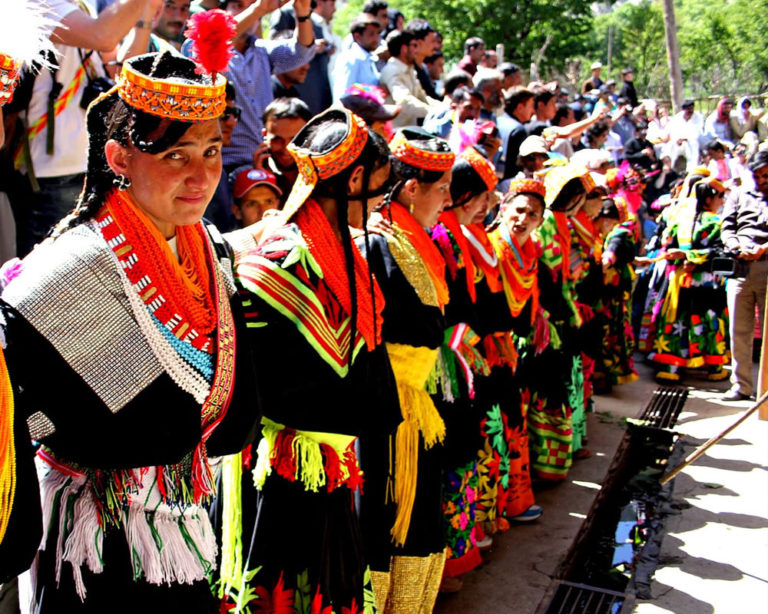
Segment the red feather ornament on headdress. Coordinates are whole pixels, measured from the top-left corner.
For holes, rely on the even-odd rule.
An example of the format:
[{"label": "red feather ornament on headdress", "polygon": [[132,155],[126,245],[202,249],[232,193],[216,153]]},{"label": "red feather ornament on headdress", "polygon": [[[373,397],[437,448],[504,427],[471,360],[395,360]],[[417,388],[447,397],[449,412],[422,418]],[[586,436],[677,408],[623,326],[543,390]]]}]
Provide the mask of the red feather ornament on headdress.
[{"label": "red feather ornament on headdress", "polygon": [[185,36],[191,40],[191,50],[192,56],[199,66],[198,72],[204,72],[210,74],[215,82],[217,73],[227,71],[229,62],[234,54],[232,40],[236,33],[237,23],[231,15],[219,9],[200,12],[194,15],[188,20]]}]

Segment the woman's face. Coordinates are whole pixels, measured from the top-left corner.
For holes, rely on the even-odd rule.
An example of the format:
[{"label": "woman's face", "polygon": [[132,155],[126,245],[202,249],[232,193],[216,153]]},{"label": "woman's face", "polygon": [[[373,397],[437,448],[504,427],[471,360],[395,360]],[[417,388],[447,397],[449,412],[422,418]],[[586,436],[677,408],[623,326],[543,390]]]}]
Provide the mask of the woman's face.
[{"label": "woman's face", "polygon": [[423,228],[430,228],[436,224],[439,216],[442,211],[451,204],[450,185],[452,175],[451,170],[447,170],[439,180],[433,183],[425,183],[417,182],[413,199],[413,216]]},{"label": "woman's face", "polygon": [[465,225],[476,223],[482,223],[487,213],[490,202],[490,192],[487,191],[475,196],[463,205],[455,208],[456,215],[460,224]]},{"label": "woman's face", "polygon": [[221,175],[222,161],[221,154],[222,140],[219,119],[193,124],[174,146],[157,154],[143,153],[133,146],[124,148],[124,170],[119,170],[132,181],[128,191],[136,204],[155,224],[167,239],[174,236],[176,226],[184,226],[199,222],[216,189]]},{"label": "woman's face", "polygon": [[[361,199],[354,199],[354,196],[359,195],[359,190],[352,190],[356,193],[349,195],[348,210],[348,223],[352,228],[362,229],[367,221],[362,219],[362,212]],[[380,190],[388,180],[391,169],[390,162],[370,173],[368,184],[368,192],[374,192]],[[380,207],[386,195],[382,194],[376,196],[372,196],[367,199],[367,214],[369,217],[372,212]]]},{"label": "woman's face", "polygon": [[719,191],[713,196],[707,197],[705,201],[705,207],[706,211],[713,213],[718,211],[723,205],[725,197],[725,191]]},{"label": "woman's face", "polygon": [[565,213],[567,217],[574,217],[582,207],[586,201],[586,195],[584,192],[573,197],[566,210]]},{"label": "woman's face", "polygon": [[613,228],[619,225],[619,220],[614,218],[606,217],[600,217],[597,221],[597,225],[599,230],[603,236],[607,236]]},{"label": "woman's face", "polygon": [[602,207],[602,196],[598,193],[595,197],[586,199],[583,208],[586,214],[590,219],[594,220],[599,213]]},{"label": "woman's face", "polygon": [[544,207],[542,201],[534,196],[526,194],[519,194],[503,207],[502,222],[510,233],[514,235],[519,245],[522,246],[526,243],[533,231],[541,225],[543,218]]}]

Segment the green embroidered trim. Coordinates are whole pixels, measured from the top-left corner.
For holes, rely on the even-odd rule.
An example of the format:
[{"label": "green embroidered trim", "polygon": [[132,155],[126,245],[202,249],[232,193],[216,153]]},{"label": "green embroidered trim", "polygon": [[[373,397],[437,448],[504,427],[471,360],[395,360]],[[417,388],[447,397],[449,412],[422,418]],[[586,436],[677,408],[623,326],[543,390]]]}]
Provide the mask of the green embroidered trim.
[{"label": "green embroidered trim", "polygon": [[[302,283],[300,279],[274,262],[264,257],[254,256],[241,262],[237,270],[238,279],[246,289],[259,297],[291,321],[323,360],[341,377],[345,377],[349,371],[348,352],[350,340],[350,319],[346,318],[337,331],[328,320],[323,306],[316,294]],[[359,334],[353,353],[353,361],[365,343],[364,339]],[[306,260],[298,255],[291,261]]]}]

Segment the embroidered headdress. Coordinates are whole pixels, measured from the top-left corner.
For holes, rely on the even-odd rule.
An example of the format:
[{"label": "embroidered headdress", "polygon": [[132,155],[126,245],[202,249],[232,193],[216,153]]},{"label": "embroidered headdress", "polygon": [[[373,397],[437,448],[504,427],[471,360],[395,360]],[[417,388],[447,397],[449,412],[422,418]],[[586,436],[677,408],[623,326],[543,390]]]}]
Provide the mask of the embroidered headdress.
[{"label": "embroidered headdress", "polygon": [[[350,166],[361,154],[368,140],[368,130],[366,122],[360,117],[346,109],[330,109],[311,119],[296,135],[287,148],[296,162],[299,174],[283,210],[286,221],[291,218],[311,195],[319,181],[329,179]],[[309,137],[317,126],[328,122],[337,122],[346,126],[346,133],[342,141],[325,151],[315,151],[305,147]]]},{"label": "embroidered headdress", "polygon": [[422,139],[437,138],[425,132],[409,129],[399,130],[390,143],[390,148],[395,158],[408,165],[421,169],[440,172],[445,172],[451,169],[455,160],[455,154],[450,151],[441,152],[429,151],[420,148],[410,141],[414,139]]},{"label": "embroidered headdress", "polygon": [[468,162],[481,178],[487,187],[488,191],[493,190],[496,186],[498,181],[493,164],[487,158],[482,155],[473,147],[468,147],[462,153],[460,157]]},{"label": "embroidered headdress", "polygon": [[148,74],[155,60],[154,54],[148,54],[127,60],[123,65],[121,73],[117,81],[117,90],[121,99],[135,109],[167,119],[189,122],[196,122],[214,119],[220,116],[226,107],[225,96],[226,79],[218,74],[215,83],[208,77],[203,84],[190,84],[174,78],[165,79],[153,77]]},{"label": "embroidered headdress", "polygon": [[546,189],[544,183],[536,179],[518,179],[510,182],[507,192],[505,196],[505,201],[512,200],[510,199],[519,194],[529,194],[538,196],[542,199],[546,199]]},{"label": "embroidered headdress", "polygon": [[151,54],[136,57],[124,62],[117,84],[120,98],[135,109],[167,119],[188,122],[206,121],[219,117],[226,107],[225,94],[226,79],[218,73],[225,71],[233,54],[231,41],[236,31],[235,19],[220,9],[196,14],[188,22],[186,34],[191,41],[191,53],[198,67],[196,73],[203,75],[198,84],[171,76],[165,76],[156,72],[158,58]]},{"label": "embroidered headdress", "polygon": [[452,168],[451,191],[452,204],[449,208],[453,208],[463,206],[477,196],[487,193],[495,188],[498,181],[493,164],[479,152],[473,145],[465,149],[455,160]]},{"label": "embroidered headdress", "polygon": [[595,186],[594,181],[591,177],[587,168],[583,166],[571,164],[552,167],[546,174],[544,180],[546,191],[545,203],[550,209],[565,186],[574,179],[579,179],[586,194],[590,193]]}]

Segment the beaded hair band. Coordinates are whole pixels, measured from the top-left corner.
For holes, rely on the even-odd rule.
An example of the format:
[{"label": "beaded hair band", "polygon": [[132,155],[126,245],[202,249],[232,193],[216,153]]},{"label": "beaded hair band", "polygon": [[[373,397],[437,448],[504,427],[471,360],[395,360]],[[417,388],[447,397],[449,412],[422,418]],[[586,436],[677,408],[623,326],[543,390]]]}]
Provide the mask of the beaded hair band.
[{"label": "beaded hair band", "polygon": [[0,107],[12,100],[13,94],[19,78],[22,63],[9,56],[4,54],[0,54]]},{"label": "beaded hair band", "polygon": [[561,191],[569,181],[576,179],[580,180],[585,191],[588,195],[594,189],[595,183],[586,167],[569,163],[569,164],[554,167],[546,173],[544,180],[547,195],[545,198],[547,206],[551,206]]},{"label": "beaded hair band", "polygon": [[613,195],[610,197],[614,202],[616,206],[619,216],[619,223],[622,224],[629,220],[629,207],[627,202],[625,198],[621,196],[617,195]]},{"label": "beaded hair band", "polygon": [[708,185],[719,192],[723,192],[728,191],[726,187],[720,180],[715,177],[707,177],[709,178],[702,179],[699,183],[704,183]]},{"label": "beaded hair band", "polygon": [[481,178],[489,191],[494,189],[498,182],[494,167],[488,159],[484,157],[473,147],[467,147],[460,156],[468,162]]},{"label": "beaded hair band", "polygon": [[225,94],[226,78],[217,74],[215,82],[209,85],[200,85],[184,83],[175,80],[154,78],[140,73],[131,66],[131,62],[125,62],[117,82],[117,90],[121,99],[129,105],[141,111],[167,119],[189,122],[200,122],[218,118],[223,112],[226,106]]},{"label": "beaded hair band", "polygon": [[451,152],[436,152],[426,151],[417,147],[410,142],[403,132],[398,132],[390,143],[390,148],[394,156],[401,161],[414,167],[426,170],[444,172],[451,169],[455,160],[455,154]]},{"label": "beaded hair band", "polygon": [[[363,150],[368,139],[368,128],[365,120],[348,110],[333,109],[314,117],[310,124],[316,125],[326,119],[326,115],[342,113],[346,116],[347,133],[342,141],[330,151],[317,153],[296,144],[296,137],[286,148],[296,162],[299,174],[283,210],[285,219],[290,219],[310,196],[319,180],[324,180],[336,175],[345,169],[357,159]],[[307,124],[302,130],[306,135]]]},{"label": "beaded hair band", "polygon": [[518,179],[510,182],[508,190],[506,194],[505,201],[519,194],[530,194],[538,196],[542,199],[544,199],[546,195],[546,188],[542,182],[534,179]]}]

